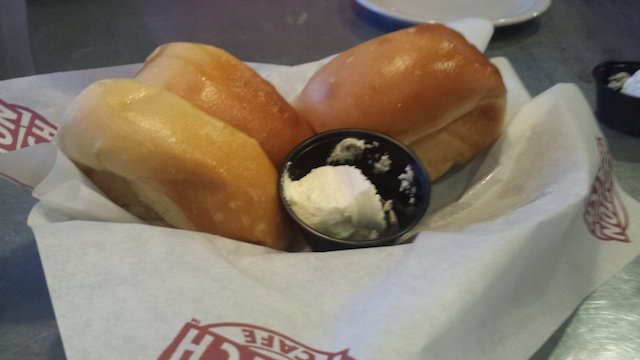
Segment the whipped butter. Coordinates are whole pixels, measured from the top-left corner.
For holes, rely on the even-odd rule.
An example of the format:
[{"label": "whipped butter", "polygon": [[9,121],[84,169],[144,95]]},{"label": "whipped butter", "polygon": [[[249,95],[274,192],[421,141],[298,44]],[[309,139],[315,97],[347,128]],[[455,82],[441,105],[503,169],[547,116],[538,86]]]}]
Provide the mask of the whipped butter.
[{"label": "whipped butter", "polygon": [[[288,175],[284,177],[283,182],[284,197],[295,214],[306,224],[317,231],[335,238],[354,240],[370,240],[378,238],[386,229],[384,202],[378,193],[375,187],[359,169],[350,165],[326,165],[314,169],[301,179],[297,180],[291,180]],[[360,146],[350,147],[357,150]]]},{"label": "whipped butter", "polygon": [[357,160],[361,157],[366,149],[371,147],[374,145],[368,145],[365,140],[353,138],[345,138],[336,145],[330,155],[327,159],[327,163],[343,163]]},{"label": "whipped butter", "polygon": [[636,97],[640,98],[640,70],[635,72],[635,73],[625,80],[620,91],[625,94]]},{"label": "whipped butter", "polygon": [[607,85],[610,89],[615,90],[627,95],[640,98],[640,69],[632,75],[626,72],[621,72],[613,75],[608,78],[608,83]]}]

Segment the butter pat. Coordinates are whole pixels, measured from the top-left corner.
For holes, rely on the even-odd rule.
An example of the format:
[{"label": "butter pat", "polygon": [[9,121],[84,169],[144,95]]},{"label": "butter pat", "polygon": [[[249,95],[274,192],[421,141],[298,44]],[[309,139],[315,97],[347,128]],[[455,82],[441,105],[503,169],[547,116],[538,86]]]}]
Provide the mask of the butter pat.
[{"label": "butter pat", "polygon": [[283,180],[283,191],[285,199],[295,214],[306,224],[317,231],[329,236],[340,239],[359,240],[372,240],[378,238],[384,231],[386,227],[385,214],[383,207],[383,200],[377,192],[375,187],[358,168],[350,165],[344,165],[334,166],[329,165],[316,168],[299,180],[292,180],[286,175]]},{"label": "butter pat", "polygon": [[630,77],[625,81],[620,91],[625,94],[636,97],[640,98],[640,70],[637,71]]}]

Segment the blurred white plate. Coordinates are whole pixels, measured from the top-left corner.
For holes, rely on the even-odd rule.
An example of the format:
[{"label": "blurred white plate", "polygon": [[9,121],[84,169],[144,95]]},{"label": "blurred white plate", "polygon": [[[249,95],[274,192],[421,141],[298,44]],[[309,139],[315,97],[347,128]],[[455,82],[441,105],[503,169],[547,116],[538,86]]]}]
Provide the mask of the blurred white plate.
[{"label": "blurred white plate", "polygon": [[495,27],[510,25],[531,20],[546,11],[551,4],[551,0],[355,0],[361,5],[377,13],[394,19],[412,23],[436,22],[445,22],[468,17],[478,17],[490,20]]}]

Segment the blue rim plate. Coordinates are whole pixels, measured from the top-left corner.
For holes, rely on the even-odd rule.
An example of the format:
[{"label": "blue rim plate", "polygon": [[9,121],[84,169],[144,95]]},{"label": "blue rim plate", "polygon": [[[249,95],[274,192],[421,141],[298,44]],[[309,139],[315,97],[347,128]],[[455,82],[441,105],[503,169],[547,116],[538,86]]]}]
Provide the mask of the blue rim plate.
[{"label": "blue rim plate", "polygon": [[492,22],[495,27],[517,24],[531,20],[539,16],[551,6],[551,0],[486,0],[482,1],[470,0],[355,0],[360,5],[380,15],[408,23],[447,22],[469,17],[484,18]]}]

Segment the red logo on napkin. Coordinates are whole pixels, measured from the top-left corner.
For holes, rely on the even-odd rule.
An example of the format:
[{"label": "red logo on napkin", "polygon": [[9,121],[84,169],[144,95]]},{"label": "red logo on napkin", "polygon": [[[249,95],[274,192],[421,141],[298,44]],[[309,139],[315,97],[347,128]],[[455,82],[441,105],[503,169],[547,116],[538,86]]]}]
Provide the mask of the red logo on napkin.
[{"label": "red logo on napkin", "polygon": [[612,241],[631,242],[626,232],[629,225],[629,218],[625,207],[614,185],[611,155],[603,138],[597,137],[597,144],[601,159],[590,193],[586,200],[584,213],[583,217],[589,231],[596,237],[602,240]]},{"label": "red logo on napkin", "polygon": [[33,145],[37,143],[48,142],[52,140],[57,130],[57,127],[35,111],[20,105],[6,103],[0,99],[0,153],[4,153]]},{"label": "red logo on napkin", "polygon": [[158,360],[187,360],[204,359],[217,360],[221,359],[236,360],[356,360],[348,355],[348,349],[335,353],[313,349],[284,335],[266,328],[242,323],[224,323],[201,325],[197,321],[193,320],[185,324],[171,344],[163,351]]}]

